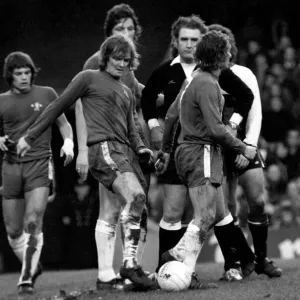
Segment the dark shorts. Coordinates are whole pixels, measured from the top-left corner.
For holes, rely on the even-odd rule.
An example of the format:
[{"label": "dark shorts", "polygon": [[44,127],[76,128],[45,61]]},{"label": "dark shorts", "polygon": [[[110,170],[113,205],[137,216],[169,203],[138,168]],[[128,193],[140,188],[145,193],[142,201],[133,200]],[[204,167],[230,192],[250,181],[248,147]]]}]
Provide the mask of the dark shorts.
[{"label": "dark shorts", "polygon": [[178,177],[176,166],[174,154],[174,152],[172,152],[170,156],[170,160],[166,171],[162,174],[158,176],[158,182],[163,184],[178,185],[182,185],[183,183],[179,176]]},{"label": "dark shorts", "polygon": [[202,185],[206,183],[207,179],[214,185],[218,186],[222,184],[223,176],[223,161],[220,147],[216,145],[190,144],[180,144],[176,150],[175,157],[177,172],[183,183],[189,187],[194,187]]},{"label": "dark shorts", "polygon": [[3,159],[2,170],[2,175],[3,197],[6,199],[24,199],[24,193],[40,187],[50,187],[53,179],[53,167],[51,158],[48,157],[46,158],[19,163],[13,163]]},{"label": "dark shorts", "polygon": [[129,146],[125,144],[120,143],[116,141],[105,141],[100,143],[93,145],[89,147],[89,161],[90,171],[94,178],[98,181],[102,183],[108,189],[112,190],[112,185],[117,176],[117,170],[121,173],[127,172],[131,172],[135,174],[141,185],[146,190],[146,183],[143,174],[139,165],[139,158]]},{"label": "dark shorts", "polygon": [[237,154],[232,152],[224,151],[223,156],[224,154],[224,172],[225,174],[229,173],[230,174],[235,173],[237,177],[243,174],[247,171],[253,169],[260,168],[264,168],[265,166],[264,160],[258,149],[256,156],[250,161],[247,167],[241,170],[236,168],[235,165],[235,161]]}]

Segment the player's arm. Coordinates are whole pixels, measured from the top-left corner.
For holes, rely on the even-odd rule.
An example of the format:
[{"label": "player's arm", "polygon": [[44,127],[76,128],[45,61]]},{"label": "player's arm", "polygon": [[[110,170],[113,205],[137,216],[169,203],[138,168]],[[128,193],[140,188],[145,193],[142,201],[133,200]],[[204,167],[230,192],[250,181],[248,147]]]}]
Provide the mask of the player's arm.
[{"label": "player's arm", "polygon": [[157,119],[156,110],[156,104],[159,94],[162,92],[163,88],[166,84],[166,80],[164,75],[165,69],[164,67],[160,67],[154,71],[149,78],[142,92],[141,103],[142,110],[144,118],[149,127],[151,135],[152,144],[156,150],[160,150],[162,138],[163,133],[161,128]]},{"label": "player's arm", "polygon": [[7,142],[9,138],[7,135],[5,135],[3,128],[3,119],[1,111],[0,112],[0,150],[4,151],[8,151]]},{"label": "player's arm", "polygon": [[61,157],[65,155],[64,167],[68,164],[73,160],[74,156],[74,149],[73,136],[73,132],[72,128],[65,115],[66,114],[62,114],[56,119],[56,123],[58,127],[62,137],[64,141],[63,145],[61,149],[60,154]]},{"label": "player's arm", "polygon": [[128,138],[130,142],[132,149],[139,155],[144,155],[148,156],[149,160],[148,158],[149,164],[152,159],[153,155],[152,151],[145,146],[140,136],[137,132],[136,127],[134,120],[134,102],[131,92],[130,94],[131,99],[130,103],[130,107],[128,111],[127,121],[128,131]]},{"label": "player's arm", "polygon": [[[75,104],[75,119],[76,133],[78,149],[78,154],[76,160],[76,170],[79,175],[81,180],[84,181],[87,179],[89,166],[88,161],[87,133],[86,123],[83,112],[82,104],[82,100],[78,99]],[[98,68],[98,58],[99,54],[97,52],[87,60],[84,65],[82,70],[90,70],[90,69],[94,70]]]},{"label": "player's arm", "polygon": [[228,69],[223,70],[219,78],[219,83],[221,88],[226,92],[235,98],[236,102],[234,113],[229,121],[238,126],[241,123],[242,119],[247,117],[250,110],[253,102],[254,96],[251,90],[232,70],[228,68]]},{"label": "player's arm", "polygon": [[170,158],[170,154],[172,150],[174,143],[175,135],[176,131],[179,121],[179,105],[180,101],[181,93],[180,93],[170,107],[167,112],[165,119],[165,126],[164,130],[161,150],[159,151],[157,156],[157,160],[155,164],[156,172],[158,174],[163,174],[166,170],[168,166]]},{"label": "player's arm", "polygon": [[76,133],[77,137],[78,153],[76,161],[76,171],[77,171],[79,175],[81,180],[84,181],[87,179],[88,173],[89,164],[88,163],[88,157],[87,136],[87,130],[86,123],[84,117],[81,98],[76,101],[75,108],[75,113]]},{"label": "player's arm", "polygon": [[59,116],[79,98],[83,96],[86,90],[87,85],[85,75],[85,73],[81,72],[73,79],[62,95],[49,104],[47,107],[31,126],[30,126],[25,137],[21,137],[18,143],[17,147],[17,151],[19,155],[24,156],[34,142],[48,127],[52,125]]},{"label": "player's arm", "polygon": [[179,120],[179,111],[180,95],[182,94],[179,94],[168,110],[165,119],[165,126],[163,135],[162,146],[161,148],[163,152],[170,153],[172,152],[173,144],[174,146],[174,141],[176,130]]},{"label": "player's arm", "polygon": [[258,83],[256,78],[254,74],[251,72],[248,77],[247,83],[254,95],[254,100],[251,109],[250,109],[246,123],[246,137],[244,140],[245,143],[252,145],[257,146],[258,141],[261,129],[262,119],[262,110],[260,94]]},{"label": "player's arm", "polygon": [[219,100],[219,92],[218,88],[216,84],[211,82],[202,82],[200,87],[198,81],[193,81],[193,87],[195,92],[195,96],[197,100],[200,107],[209,136],[213,139],[215,143],[219,144],[222,146],[233,150],[239,154],[244,154],[248,159],[253,159],[256,153],[256,148],[247,146],[244,143],[232,135],[226,128],[222,121],[221,117]]}]

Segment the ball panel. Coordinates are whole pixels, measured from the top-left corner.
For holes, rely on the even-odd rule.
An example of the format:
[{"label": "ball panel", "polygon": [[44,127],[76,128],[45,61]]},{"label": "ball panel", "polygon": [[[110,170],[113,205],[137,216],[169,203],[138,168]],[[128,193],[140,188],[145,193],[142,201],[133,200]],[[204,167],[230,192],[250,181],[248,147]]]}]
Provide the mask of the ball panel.
[{"label": "ball panel", "polygon": [[160,269],[158,273],[158,277],[157,277],[159,285],[163,290],[168,291],[179,291],[186,290],[189,286],[191,282],[191,274],[186,266],[186,265],[181,262],[176,261],[172,261],[163,265]]}]

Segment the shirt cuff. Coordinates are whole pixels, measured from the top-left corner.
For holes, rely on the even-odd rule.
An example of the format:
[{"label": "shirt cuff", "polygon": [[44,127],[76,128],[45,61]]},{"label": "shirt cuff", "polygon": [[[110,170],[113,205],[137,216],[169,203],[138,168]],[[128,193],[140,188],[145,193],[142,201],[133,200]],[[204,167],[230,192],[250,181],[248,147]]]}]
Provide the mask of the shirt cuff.
[{"label": "shirt cuff", "polygon": [[240,114],[236,113],[233,113],[233,114],[230,119],[230,122],[232,122],[238,125],[240,124],[243,119],[243,118]]},{"label": "shirt cuff", "polygon": [[148,125],[150,130],[154,128],[155,127],[161,126],[160,125],[157,119],[155,118],[152,119],[148,120]]}]

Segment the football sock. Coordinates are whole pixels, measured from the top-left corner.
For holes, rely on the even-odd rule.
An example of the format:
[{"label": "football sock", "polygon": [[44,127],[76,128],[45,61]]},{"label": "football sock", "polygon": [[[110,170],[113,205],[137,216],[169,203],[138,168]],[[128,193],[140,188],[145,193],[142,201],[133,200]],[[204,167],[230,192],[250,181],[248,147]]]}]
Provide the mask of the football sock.
[{"label": "football sock", "polygon": [[145,248],[146,243],[147,231],[147,227],[148,211],[145,207],[142,213],[140,225],[140,235],[138,244],[137,255],[137,260],[138,264],[141,264]]},{"label": "football sock", "polygon": [[17,238],[13,239],[8,236],[7,235],[9,244],[10,245],[13,251],[21,263],[23,262],[23,256],[25,244],[25,234],[24,232]]},{"label": "football sock", "polygon": [[190,272],[194,272],[198,257],[202,248],[206,235],[199,227],[193,224],[189,224],[185,234],[185,256],[183,262],[188,268]]},{"label": "football sock", "polygon": [[235,253],[236,251],[234,238],[235,240],[234,232],[235,228],[234,227],[234,222],[231,214],[230,214],[225,217],[225,218],[215,225],[214,229],[215,235],[217,239],[223,255],[225,262],[224,267],[225,271],[235,267],[236,259]]},{"label": "football sock", "polygon": [[162,219],[160,222],[159,227],[159,264],[160,266],[161,258],[162,254],[167,251],[171,249],[179,242],[183,235],[183,233],[180,221],[176,223],[169,223],[167,222]]},{"label": "football sock", "polygon": [[255,256],[247,241],[247,240],[241,229],[239,225],[239,223],[236,217],[234,217],[234,234],[233,234],[235,241],[237,249],[235,260],[240,262],[242,265],[247,263],[254,262]]},{"label": "football sock", "polygon": [[254,221],[248,219],[248,226],[250,231],[252,235],[253,242],[256,258],[256,262],[259,263],[263,263],[267,255],[267,248],[268,228],[268,220],[266,216],[266,220],[263,222],[252,222]]},{"label": "football sock", "polygon": [[140,237],[140,224],[141,218],[139,217],[134,216],[124,209],[121,214],[120,219],[121,226],[122,228],[124,239],[123,243],[124,247],[123,252],[123,264],[125,268],[131,268],[137,265],[137,250]]},{"label": "football sock", "polygon": [[33,235],[25,232],[24,234],[25,238],[25,243],[23,255],[23,261],[21,275],[19,279],[19,283],[17,284],[28,283],[32,283],[32,277],[36,270],[39,262],[40,257],[43,244],[43,233],[40,233],[36,235]]},{"label": "football sock", "polygon": [[95,229],[95,237],[97,249],[98,265],[98,277],[101,281],[106,282],[111,280],[116,277],[116,273],[114,272],[113,265],[113,261],[115,249],[116,234],[117,226],[116,224],[110,224],[103,220],[98,219]]}]

